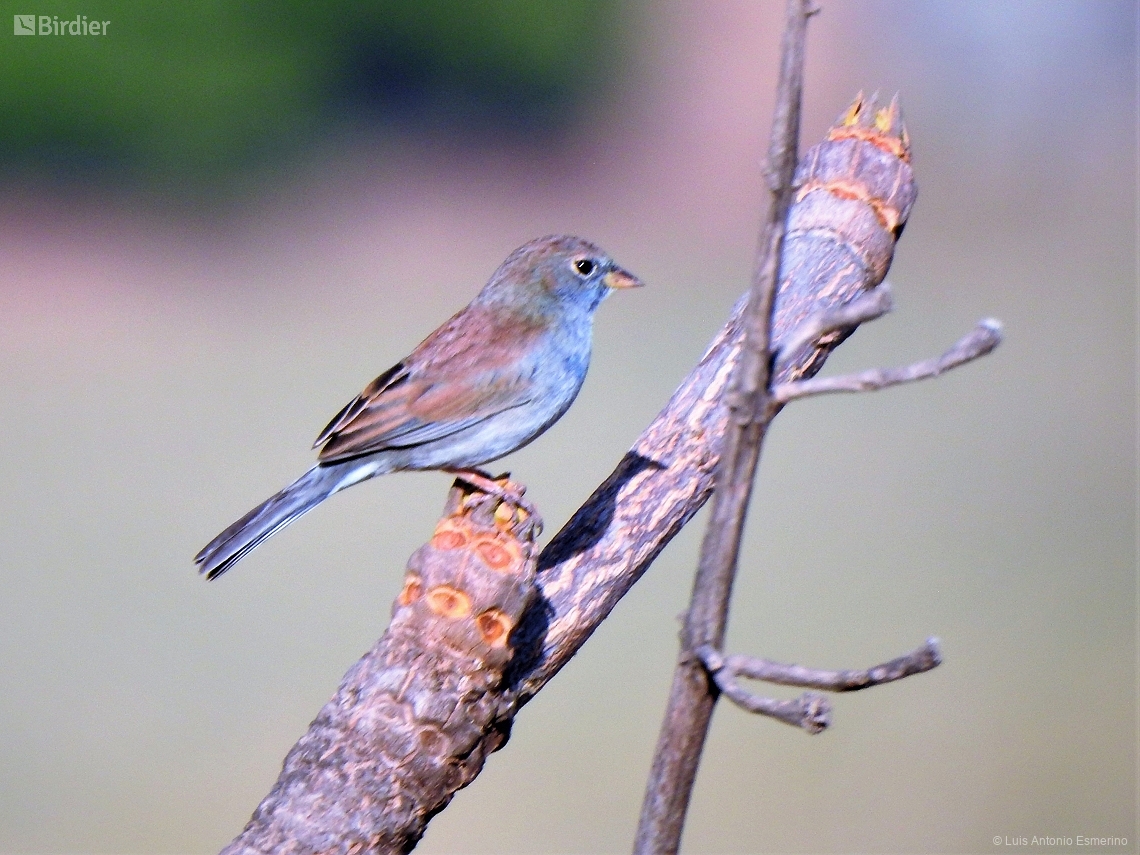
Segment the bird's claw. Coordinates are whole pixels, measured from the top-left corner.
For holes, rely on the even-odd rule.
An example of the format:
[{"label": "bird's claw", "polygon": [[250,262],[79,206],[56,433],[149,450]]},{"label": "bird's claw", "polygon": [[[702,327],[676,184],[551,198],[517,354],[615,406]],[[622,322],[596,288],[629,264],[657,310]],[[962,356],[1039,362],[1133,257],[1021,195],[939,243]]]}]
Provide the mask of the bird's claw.
[{"label": "bird's claw", "polygon": [[480,470],[472,469],[448,469],[459,480],[485,493],[514,506],[531,519],[535,537],[539,534],[543,527],[543,520],[534,504],[524,497],[525,487],[509,480],[509,472],[499,476],[492,476]]}]

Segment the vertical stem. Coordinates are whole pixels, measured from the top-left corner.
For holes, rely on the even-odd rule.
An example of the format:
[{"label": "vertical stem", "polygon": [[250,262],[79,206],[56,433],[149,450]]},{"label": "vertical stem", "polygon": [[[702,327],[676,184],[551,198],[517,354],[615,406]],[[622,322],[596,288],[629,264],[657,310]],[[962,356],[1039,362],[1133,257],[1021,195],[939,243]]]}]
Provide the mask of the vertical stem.
[{"label": "vertical stem", "polygon": [[762,442],[774,408],[769,393],[771,360],[770,345],[772,314],[797,152],[807,19],[813,12],[807,0],[788,0],[778,91],[767,163],[767,177],[771,195],[762,227],[745,321],[745,342],[734,375],[728,402],[732,413],[723,440],[710,521],[704,537],[690,605],[682,632],[681,649],[641,812],[634,850],[637,855],[678,852],[686,812],[717,693],[693,650],[707,643],[719,649],[724,639],[729,604],[742,531]]}]

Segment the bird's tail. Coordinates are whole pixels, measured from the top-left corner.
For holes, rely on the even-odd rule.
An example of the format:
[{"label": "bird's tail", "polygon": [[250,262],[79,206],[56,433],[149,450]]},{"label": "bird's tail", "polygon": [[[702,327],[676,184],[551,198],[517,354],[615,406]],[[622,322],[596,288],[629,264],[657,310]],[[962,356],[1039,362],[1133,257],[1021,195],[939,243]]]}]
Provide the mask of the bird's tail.
[{"label": "bird's tail", "polygon": [[213,579],[220,575],[263,541],[316,506],[334,493],[375,473],[354,473],[347,463],[315,466],[291,484],[265,501],[228,527],[199,552],[195,558],[200,572]]}]

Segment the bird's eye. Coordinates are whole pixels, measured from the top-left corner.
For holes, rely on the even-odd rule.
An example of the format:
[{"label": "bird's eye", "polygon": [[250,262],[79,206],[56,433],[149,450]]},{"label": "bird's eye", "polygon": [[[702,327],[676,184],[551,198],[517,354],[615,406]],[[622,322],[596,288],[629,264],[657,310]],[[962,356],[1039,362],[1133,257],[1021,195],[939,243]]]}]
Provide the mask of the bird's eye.
[{"label": "bird's eye", "polygon": [[594,271],[596,266],[595,262],[587,258],[582,258],[574,261],[573,264],[575,270],[582,276],[588,276]]}]

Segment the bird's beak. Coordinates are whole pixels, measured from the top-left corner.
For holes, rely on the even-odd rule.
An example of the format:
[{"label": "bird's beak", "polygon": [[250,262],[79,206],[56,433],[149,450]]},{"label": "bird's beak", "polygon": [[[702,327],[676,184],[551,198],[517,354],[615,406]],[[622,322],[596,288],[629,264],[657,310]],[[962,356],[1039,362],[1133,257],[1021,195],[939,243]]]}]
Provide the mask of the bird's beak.
[{"label": "bird's beak", "polygon": [[635,276],[622,268],[616,266],[603,277],[603,282],[609,289],[621,289],[637,287],[641,287],[645,284]]}]

